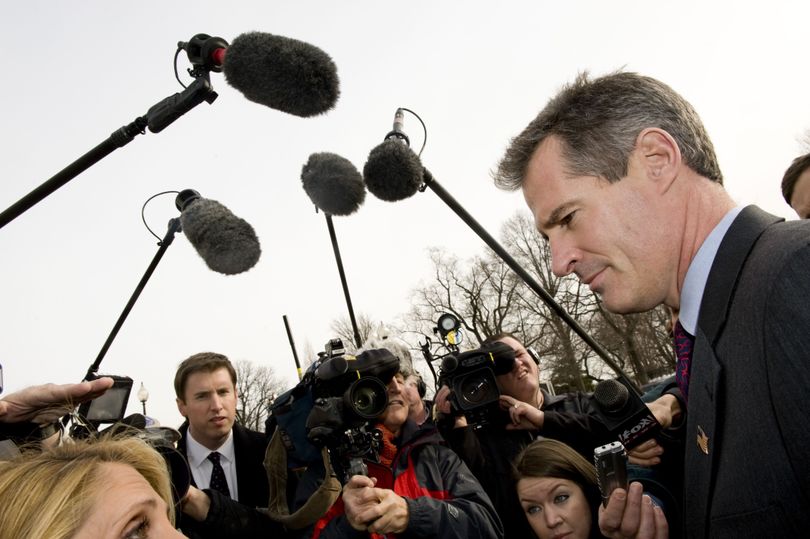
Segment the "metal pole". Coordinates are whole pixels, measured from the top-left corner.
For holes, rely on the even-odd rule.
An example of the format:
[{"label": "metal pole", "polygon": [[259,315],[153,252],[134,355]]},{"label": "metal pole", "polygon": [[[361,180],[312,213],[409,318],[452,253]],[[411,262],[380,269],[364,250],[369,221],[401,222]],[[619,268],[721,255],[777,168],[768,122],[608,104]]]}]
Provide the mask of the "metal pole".
[{"label": "metal pole", "polygon": [[343,290],[346,301],[350,319],[352,326],[357,348],[361,348],[362,344],[354,313],[340,253],[332,220],[331,215],[327,213],[324,213],[329,231],[330,237],[333,247]]}]

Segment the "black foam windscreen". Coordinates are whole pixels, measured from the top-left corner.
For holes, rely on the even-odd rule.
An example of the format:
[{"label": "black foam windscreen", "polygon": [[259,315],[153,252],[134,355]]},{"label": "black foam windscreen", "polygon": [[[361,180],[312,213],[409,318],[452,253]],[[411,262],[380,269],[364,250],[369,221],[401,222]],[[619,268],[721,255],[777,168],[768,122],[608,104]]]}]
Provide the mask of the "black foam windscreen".
[{"label": "black foam windscreen", "polygon": [[318,47],[295,39],[258,32],[249,32],[237,36],[226,50],[223,69],[227,82],[244,94],[247,99],[296,116],[307,117],[322,114],[333,108],[339,96],[339,80],[336,67],[330,56]]},{"label": "black foam windscreen", "polygon": [[345,216],[354,213],[362,204],[365,198],[365,187],[362,176],[355,166],[348,160],[337,154],[324,152],[312,154],[302,169],[301,177],[304,189],[311,200],[321,211],[331,215]]},{"label": "black foam windscreen", "polygon": [[253,227],[243,219],[236,216],[223,205],[216,201],[199,197],[187,204],[181,213],[180,219],[183,232],[210,269],[226,275],[234,275],[251,269],[259,260],[261,253],[260,245]]},{"label": "black foam windscreen", "polygon": [[363,176],[367,189],[374,195],[383,200],[392,202],[402,200],[414,195],[423,183],[424,169],[418,156],[407,146],[402,141],[395,139],[389,139],[372,149],[363,170]]}]

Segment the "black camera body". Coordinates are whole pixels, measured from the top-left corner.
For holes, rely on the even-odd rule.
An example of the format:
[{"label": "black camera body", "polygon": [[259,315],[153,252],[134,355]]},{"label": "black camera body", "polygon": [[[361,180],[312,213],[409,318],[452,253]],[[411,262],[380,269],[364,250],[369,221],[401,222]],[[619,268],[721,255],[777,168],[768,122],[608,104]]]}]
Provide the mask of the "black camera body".
[{"label": "black camera body", "polygon": [[368,423],[383,413],[387,405],[387,383],[399,369],[399,360],[388,350],[368,350],[356,356],[345,354],[340,339],[333,339],[328,342],[317,363],[310,367],[300,383],[296,387],[277,398],[271,411],[288,454],[288,468],[302,467],[320,459],[320,448],[328,448],[335,468],[342,469],[351,459],[368,457],[375,460],[381,441],[381,434],[375,430],[366,428]]},{"label": "black camera body", "polygon": [[499,400],[500,394],[495,376],[509,373],[515,364],[515,353],[512,348],[502,342],[495,342],[477,349],[457,354],[450,354],[441,359],[440,384],[448,386],[451,391],[449,398],[454,414],[462,414],[466,417],[468,425],[474,428],[479,428],[495,421],[499,416]]}]

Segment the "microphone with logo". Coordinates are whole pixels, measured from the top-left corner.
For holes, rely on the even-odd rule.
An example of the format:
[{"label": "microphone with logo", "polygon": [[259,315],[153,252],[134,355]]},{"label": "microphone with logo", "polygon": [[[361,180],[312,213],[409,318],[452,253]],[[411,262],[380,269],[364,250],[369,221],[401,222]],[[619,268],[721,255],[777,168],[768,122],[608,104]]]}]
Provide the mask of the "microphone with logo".
[{"label": "microphone with logo", "polygon": [[634,389],[625,385],[621,380],[609,379],[597,383],[591,398],[598,417],[605,425],[613,437],[622,443],[625,448],[629,450],[659,433],[662,428],[651,411],[641,399]]},{"label": "microphone with logo", "polygon": [[332,215],[345,216],[356,212],[365,200],[365,188],[362,177],[354,165],[348,160],[336,154],[324,152],[312,154],[302,169],[301,179],[305,191],[315,206],[324,213],[346,302],[357,348],[363,346],[355,316],[333,222]]},{"label": "microphone with logo", "polygon": [[159,133],[187,112],[203,102],[212,103],[217,97],[210,80],[210,72],[224,72],[226,81],[249,100],[292,115],[307,117],[323,114],[335,106],[339,96],[339,80],[336,67],[330,56],[318,47],[295,39],[258,32],[249,32],[237,36],[230,45],[223,38],[196,33],[188,42],[179,42],[175,62],[180,51],[185,51],[193,67],[187,71],[195,79],[187,86],[177,79],[184,88],[182,92],[173,94],[150,107],[147,113],[115,131],[105,140],[25,196],[0,214],[0,229],[65,184],[117,149],[126,145],[138,135],[146,132]]},{"label": "microphone with logo", "polygon": [[396,110],[392,131],[387,134],[383,142],[371,150],[363,171],[363,175],[368,191],[382,200],[393,202],[405,199],[429,187],[446,204],[495,252],[554,313],[558,316],[612,369],[632,387],[633,383],[612,356],[584,330],[524,268],[469,214],[453,196],[438,183],[430,172],[423,166],[419,157],[409,148],[409,140],[403,131],[403,111],[412,112],[403,107]]}]

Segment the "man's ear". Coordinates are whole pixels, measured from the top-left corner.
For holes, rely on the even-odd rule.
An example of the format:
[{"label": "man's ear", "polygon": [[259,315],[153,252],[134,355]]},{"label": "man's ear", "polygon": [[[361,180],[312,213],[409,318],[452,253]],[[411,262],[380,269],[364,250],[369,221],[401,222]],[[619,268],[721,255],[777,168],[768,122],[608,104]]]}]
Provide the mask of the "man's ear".
[{"label": "man's ear", "polygon": [[179,413],[184,417],[187,417],[186,409],[186,405],[182,399],[178,398],[176,398],[176,402],[178,409]]},{"label": "man's ear", "polygon": [[682,162],[681,152],[675,139],[665,130],[658,128],[646,128],[639,133],[636,143],[636,153],[643,171],[648,178],[658,183],[659,192],[667,191],[678,175]]}]

